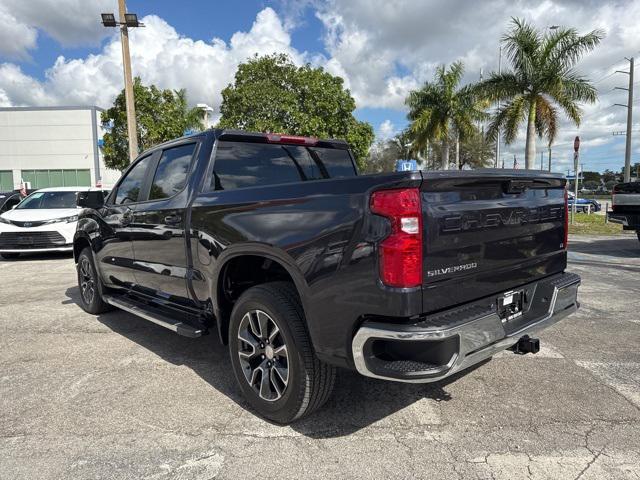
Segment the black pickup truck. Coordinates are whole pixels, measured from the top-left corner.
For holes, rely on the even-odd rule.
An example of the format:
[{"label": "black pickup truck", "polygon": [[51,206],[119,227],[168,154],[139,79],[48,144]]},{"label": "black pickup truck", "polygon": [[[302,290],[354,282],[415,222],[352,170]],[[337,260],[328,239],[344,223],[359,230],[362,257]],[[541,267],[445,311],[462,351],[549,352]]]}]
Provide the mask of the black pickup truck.
[{"label": "black pickup truck", "polygon": [[191,338],[214,332],[228,345],[237,382],[251,405],[264,417],[282,423],[292,422],[322,405],[331,393],[337,367],[353,369],[366,376],[404,382],[434,382],[487,359],[507,347],[522,353],[537,351],[538,341],[528,336],[577,310],[578,275],[566,273],[567,213],[564,178],[557,175],[523,170],[427,171],[358,175],[352,154],[344,141],[213,129],[154,147],[135,160],[105,200],[89,192],[79,195],[80,214],[74,246],[82,308],[95,315],[115,306]]}]

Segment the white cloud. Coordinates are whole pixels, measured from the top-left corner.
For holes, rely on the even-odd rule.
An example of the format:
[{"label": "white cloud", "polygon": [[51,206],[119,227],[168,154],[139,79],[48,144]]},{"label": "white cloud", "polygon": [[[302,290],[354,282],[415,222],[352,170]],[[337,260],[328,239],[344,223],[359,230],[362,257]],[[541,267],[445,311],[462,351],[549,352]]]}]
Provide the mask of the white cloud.
[{"label": "white cloud", "polygon": [[[289,36],[275,12],[270,7],[259,12],[249,32],[235,32],[228,44],[217,38],[210,42],[198,41],[179,35],[172,26],[159,17],[151,15],[142,19],[147,27],[130,31],[130,45],[133,75],[142,77],[143,83],[171,89],[187,88],[190,103],[207,103],[217,110],[221,101],[221,90],[232,81],[238,64],[255,54],[287,53],[299,64],[304,56],[291,47]],[[100,53],[81,59],[67,59],[60,56],[52,67],[46,71],[46,80],[41,82],[24,74],[18,66],[8,63],[0,65],[0,98],[6,97],[12,105],[94,104],[105,107],[109,106],[122,87],[121,47],[118,34],[115,33]]]},{"label": "white cloud", "polygon": [[381,123],[376,133],[377,140],[387,140],[391,138],[397,134],[398,130],[396,126],[388,119]]},{"label": "white cloud", "polygon": [[0,4],[0,53],[11,58],[28,58],[27,51],[36,47],[37,33],[36,29],[19,21],[7,8],[8,5]]},{"label": "white cloud", "polygon": [[110,33],[100,24],[100,12],[117,12],[117,2],[113,0],[3,0],[0,6],[0,54],[12,58],[28,58],[28,51],[36,47],[38,30],[42,30],[64,46],[70,46],[89,43],[95,44]]}]

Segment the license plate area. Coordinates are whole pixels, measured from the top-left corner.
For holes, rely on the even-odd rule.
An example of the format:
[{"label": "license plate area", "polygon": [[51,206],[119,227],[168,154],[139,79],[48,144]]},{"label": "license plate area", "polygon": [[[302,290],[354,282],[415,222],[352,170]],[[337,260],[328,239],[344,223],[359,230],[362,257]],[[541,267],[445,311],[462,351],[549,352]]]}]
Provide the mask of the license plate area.
[{"label": "license plate area", "polygon": [[497,298],[497,311],[499,316],[503,323],[510,321],[522,316],[524,303],[524,290],[514,291],[507,292]]}]

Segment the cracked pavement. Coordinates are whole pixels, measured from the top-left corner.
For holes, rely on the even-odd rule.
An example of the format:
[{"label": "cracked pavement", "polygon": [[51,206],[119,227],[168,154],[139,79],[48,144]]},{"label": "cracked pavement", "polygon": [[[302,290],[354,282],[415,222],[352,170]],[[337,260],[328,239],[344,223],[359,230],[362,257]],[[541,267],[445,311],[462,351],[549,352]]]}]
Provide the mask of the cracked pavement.
[{"label": "cracked pavement", "polygon": [[95,318],[78,308],[73,261],[67,256],[33,256],[0,263],[0,479],[191,479],[275,477],[281,478],[570,479],[640,479],[640,244],[633,235],[610,237],[575,237],[570,242],[570,270],[582,275],[581,311],[541,334],[542,351],[536,356],[499,353],[493,360],[467,373],[437,384],[411,385],[382,382],[340,370],[332,400],[313,416],[286,428],[267,423],[249,411],[236,388],[225,349],[211,336],[191,340],[118,310]]}]

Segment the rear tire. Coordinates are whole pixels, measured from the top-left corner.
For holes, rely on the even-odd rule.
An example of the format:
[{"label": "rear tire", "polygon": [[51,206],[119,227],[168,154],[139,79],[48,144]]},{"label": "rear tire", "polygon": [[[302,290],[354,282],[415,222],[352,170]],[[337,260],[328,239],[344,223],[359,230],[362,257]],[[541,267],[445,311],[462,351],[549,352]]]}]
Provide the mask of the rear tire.
[{"label": "rear tire", "polygon": [[87,247],[83,249],[78,257],[77,268],[78,285],[80,292],[80,306],[87,312],[93,314],[98,314],[106,312],[113,308],[103,301],[101,294],[102,287],[100,278],[97,274],[93,260],[92,250]]},{"label": "rear tire", "polygon": [[297,420],[319,408],[326,402],[332,392],[335,380],[335,367],[321,362],[316,356],[306,328],[304,313],[298,294],[290,282],[273,282],[250,288],[242,294],[234,306],[229,327],[229,345],[232,367],[237,381],[244,395],[253,408],[262,416],[277,423],[286,424]]},{"label": "rear tire", "polygon": [[20,254],[18,253],[2,253],[0,256],[5,259],[14,259],[18,258]]}]

